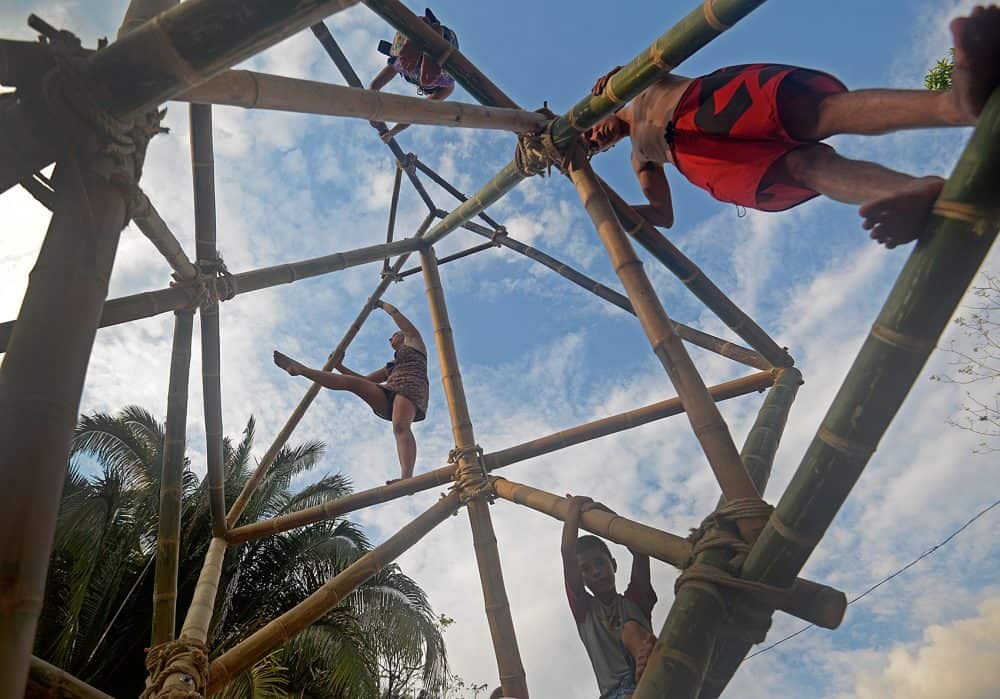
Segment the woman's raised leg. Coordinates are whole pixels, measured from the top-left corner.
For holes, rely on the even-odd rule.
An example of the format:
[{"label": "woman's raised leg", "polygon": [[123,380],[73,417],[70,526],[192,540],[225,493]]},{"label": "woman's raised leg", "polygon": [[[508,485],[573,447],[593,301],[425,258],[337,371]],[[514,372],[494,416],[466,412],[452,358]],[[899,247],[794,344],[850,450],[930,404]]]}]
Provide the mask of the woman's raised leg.
[{"label": "woman's raised leg", "polygon": [[373,410],[382,415],[390,414],[392,408],[384,391],[378,384],[363,378],[342,375],[310,368],[279,352],[274,350],[274,360],[275,364],[293,376],[300,375],[310,379],[324,387],[333,390],[339,390],[351,392],[366,402]]}]

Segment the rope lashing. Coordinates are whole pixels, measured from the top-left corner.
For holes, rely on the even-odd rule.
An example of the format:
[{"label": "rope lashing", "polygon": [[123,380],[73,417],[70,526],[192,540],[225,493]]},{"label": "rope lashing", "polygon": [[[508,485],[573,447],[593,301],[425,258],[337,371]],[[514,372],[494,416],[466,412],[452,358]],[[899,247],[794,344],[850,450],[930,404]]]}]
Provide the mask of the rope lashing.
[{"label": "rope lashing", "polygon": [[495,247],[502,247],[498,239],[502,237],[506,237],[508,234],[506,227],[501,225],[501,226],[496,227],[491,236],[490,235],[490,240]]},{"label": "rope lashing", "polygon": [[139,699],[200,699],[205,696],[209,669],[209,662],[205,644],[199,641],[185,638],[180,638],[147,649],[145,665],[148,673],[145,687]]},{"label": "rope lashing", "polygon": [[195,264],[200,273],[193,279],[172,283],[172,286],[182,286],[189,297],[188,309],[202,309],[208,306],[232,299],[236,293],[236,285],[221,256],[211,260],[197,260]]},{"label": "rope lashing", "polygon": [[411,152],[405,154],[402,159],[398,160],[397,164],[402,170],[410,175],[415,175],[416,171],[416,163],[418,159],[417,155]]},{"label": "rope lashing", "polygon": [[404,277],[398,272],[394,271],[391,269],[383,269],[380,273],[380,278],[384,280],[387,279],[393,282],[398,282],[402,281]]},{"label": "rope lashing", "polygon": [[546,103],[543,107],[535,111],[550,119],[543,128],[538,131],[519,134],[514,159],[515,165],[519,173],[526,177],[537,175],[544,176],[551,173],[551,168],[554,164],[560,171],[565,171],[569,161],[569,157],[558,149],[552,137],[550,128],[557,115],[549,109]]},{"label": "rope lashing", "polygon": [[467,503],[484,495],[492,504],[493,500],[493,491],[489,481],[483,457],[484,452],[481,446],[476,445],[465,447],[455,447],[449,452],[448,463],[456,465],[456,469],[452,489],[458,492],[463,503]]}]

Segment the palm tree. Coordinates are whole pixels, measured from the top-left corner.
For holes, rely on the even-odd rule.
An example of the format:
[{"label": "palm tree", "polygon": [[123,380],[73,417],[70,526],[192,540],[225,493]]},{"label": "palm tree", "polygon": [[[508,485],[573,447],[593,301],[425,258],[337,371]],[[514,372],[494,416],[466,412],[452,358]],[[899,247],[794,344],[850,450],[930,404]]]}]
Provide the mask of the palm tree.
[{"label": "palm tree", "polygon": [[[149,412],[133,405],[116,414],[84,415],[75,431],[48,577],[45,602],[36,639],[36,654],[113,695],[138,695],[143,683],[143,655],[150,633],[152,578],[164,428]],[[418,668],[417,681],[434,696],[449,676],[443,639],[424,591],[393,564],[385,568],[323,618],[239,677],[223,694],[231,698],[280,696],[362,698],[379,696],[383,668],[401,661]],[[363,531],[349,520],[339,519],[246,543],[227,552],[209,642],[211,654],[222,652],[304,598],[371,548]],[[283,514],[351,493],[350,481],[338,473],[297,492],[292,491],[293,478],[315,467],[325,445],[311,442],[281,450],[247,507],[244,521],[250,522]],[[183,507],[177,608],[187,608],[211,534],[207,484],[188,470],[186,460],[183,484]],[[251,416],[237,445],[224,439],[226,496],[233,499],[251,474],[254,421]]]}]

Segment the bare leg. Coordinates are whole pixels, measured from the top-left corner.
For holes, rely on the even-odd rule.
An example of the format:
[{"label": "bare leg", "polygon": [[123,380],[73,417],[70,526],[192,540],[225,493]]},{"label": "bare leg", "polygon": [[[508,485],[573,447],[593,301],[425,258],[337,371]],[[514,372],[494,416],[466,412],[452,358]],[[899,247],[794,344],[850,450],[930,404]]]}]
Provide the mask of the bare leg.
[{"label": "bare leg", "polygon": [[1000,8],[992,5],[985,8],[977,6],[968,18],[956,18],[950,25],[955,47],[955,66],[952,77],[954,94],[958,105],[972,118],[978,116],[990,95],[1000,82]]},{"label": "bare leg", "polygon": [[363,378],[341,375],[330,372],[312,369],[275,350],[273,355],[275,364],[293,376],[301,375],[310,379],[328,389],[348,391],[358,396],[377,412],[385,415],[390,413],[391,407],[385,393],[378,384]]},{"label": "bare leg", "polygon": [[623,625],[622,636],[622,641],[626,649],[634,660],[636,668],[636,681],[640,680],[645,668],[651,651],[656,641],[656,637],[635,621],[628,621]]},{"label": "bare leg", "polygon": [[401,467],[401,479],[407,479],[412,477],[415,465],[417,449],[416,442],[411,427],[417,411],[416,407],[411,400],[402,395],[397,394],[394,399],[392,409],[392,425],[397,448],[397,452]]}]

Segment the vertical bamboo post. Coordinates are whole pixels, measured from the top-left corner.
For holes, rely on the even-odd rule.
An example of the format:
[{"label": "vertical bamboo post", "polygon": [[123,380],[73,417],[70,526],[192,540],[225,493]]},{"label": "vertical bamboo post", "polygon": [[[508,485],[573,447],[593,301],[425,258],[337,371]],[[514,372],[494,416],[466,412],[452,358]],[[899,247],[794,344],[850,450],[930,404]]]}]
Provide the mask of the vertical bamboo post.
[{"label": "vertical bamboo post", "polygon": [[[224,486],[223,428],[221,394],[221,338],[218,300],[214,297],[201,307],[202,374],[206,437],[207,476],[214,537],[224,537],[226,530],[226,516]],[[212,107],[207,105],[190,105],[190,132],[194,193],[196,247],[198,265],[212,266],[218,259],[216,244],[216,218],[212,121]]]},{"label": "vertical bamboo post", "polygon": [[[727,499],[758,498],[758,493],[741,460],[727,426],[656,295],[606,196],[583,153],[577,149],[568,172],[583,203],[592,219],[656,355],[665,369],[683,404],[696,436]],[[751,542],[764,523],[742,520],[741,533]]]},{"label": "vertical bamboo post", "polygon": [[4,479],[0,492],[0,627],[0,697],[20,697],[25,685],[37,620],[44,594],[45,579],[72,436],[88,363],[120,235],[127,219],[122,191],[93,170],[96,147],[85,133],[77,143],[79,156],[65,151],[53,177],[58,201],[21,306],[18,321],[0,368],[0,462]]},{"label": "vertical bamboo post", "polygon": [[[528,693],[525,676],[504,584],[497,542],[487,502],[478,496],[467,503],[487,615],[504,695],[521,699],[527,699]],[[469,454],[477,448],[465,394],[441,281],[433,248],[421,250],[421,261],[441,368],[443,388],[447,400],[456,448],[460,455],[456,467],[457,472],[483,469],[477,457]]]},{"label": "vertical bamboo post", "polygon": [[[729,614],[728,602],[715,586],[703,583],[683,585],[679,590],[650,657],[645,673],[634,695],[635,699],[696,699],[700,690],[715,647],[724,640],[718,633]],[[760,409],[742,450],[741,457],[756,474],[755,483],[762,493],[794,397],[802,376],[795,368],[782,370]],[[731,573],[729,561],[733,555],[731,550],[719,548],[699,553],[695,559],[696,563],[715,567]],[[767,619],[771,611],[764,609],[763,618]]]},{"label": "vertical bamboo post", "polygon": [[182,508],[182,486],[186,437],[186,428],[193,321],[193,309],[175,312],[175,323],[168,392],[166,425],[160,486],[160,499],[154,584],[151,641],[153,646],[173,639],[175,635],[179,545]]},{"label": "vertical bamboo post", "polygon": [[[393,189],[387,226],[386,243],[391,243],[393,239],[401,184],[401,178],[403,170],[401,164],[397,163],[395,168]],[[382,270],[383,274],[389,271],[390,263],[390,257],[384,257]]]}]

